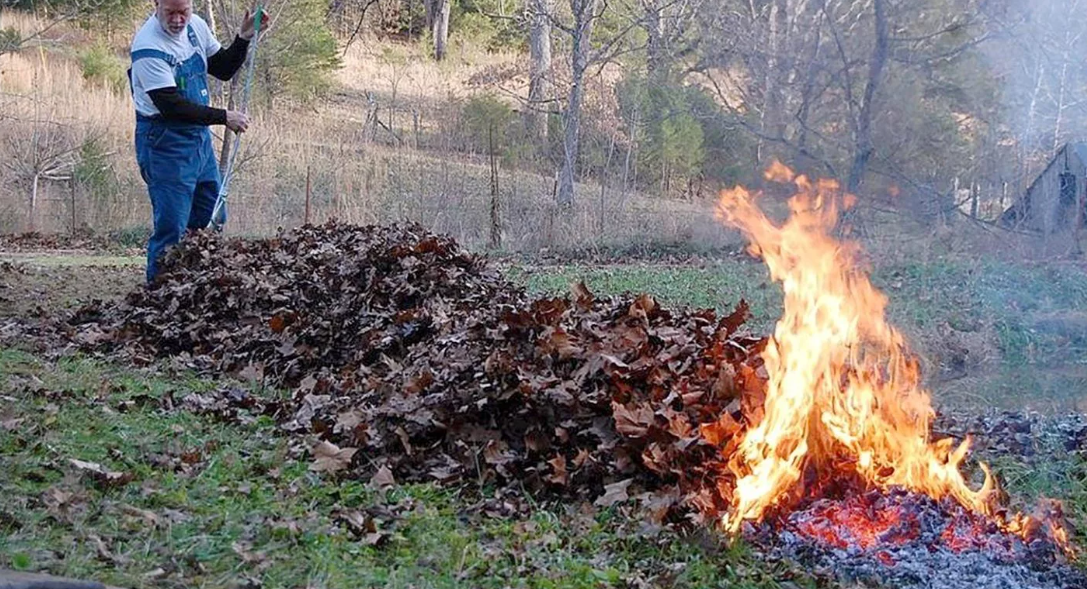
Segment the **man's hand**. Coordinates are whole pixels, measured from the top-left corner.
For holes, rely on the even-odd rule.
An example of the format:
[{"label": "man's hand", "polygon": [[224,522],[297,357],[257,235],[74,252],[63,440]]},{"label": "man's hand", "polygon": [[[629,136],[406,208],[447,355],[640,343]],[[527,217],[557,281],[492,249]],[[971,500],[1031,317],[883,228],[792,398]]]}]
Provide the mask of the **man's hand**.
[{"label": "man's hand", "polygon": [[237,133],[244,133],[247,129],[249,124],[249,120],[247,115],[238,111],[228,110],[226,113],[226,126],[231,130]]},{"label": "man's hand", "polygon": [[[248,41],[252,40],[256,32],[256,14],[247,9],[243,21],[239,34],[240,37]],[[261,8],[259,11],[261,15],[261,32],[262,34],[270,30],[272,23],[271,17]]]}]

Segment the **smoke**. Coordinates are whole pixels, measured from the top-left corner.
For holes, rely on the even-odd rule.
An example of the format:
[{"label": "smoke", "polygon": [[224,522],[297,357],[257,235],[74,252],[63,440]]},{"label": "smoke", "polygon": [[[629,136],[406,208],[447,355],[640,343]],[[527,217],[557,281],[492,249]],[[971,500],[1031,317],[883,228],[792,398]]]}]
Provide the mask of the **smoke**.
[{"label": "smoke", "polygon": [[999,101],[999,145],[1013,150],[1017,168],[1012,178],[1020,191],[1061,146],[1070,141],[1087,140],[1087,61],[1087,0],[1003,0],[987,3],[986,8],[990,18],[989,39],[978,47],[991,73]]}]

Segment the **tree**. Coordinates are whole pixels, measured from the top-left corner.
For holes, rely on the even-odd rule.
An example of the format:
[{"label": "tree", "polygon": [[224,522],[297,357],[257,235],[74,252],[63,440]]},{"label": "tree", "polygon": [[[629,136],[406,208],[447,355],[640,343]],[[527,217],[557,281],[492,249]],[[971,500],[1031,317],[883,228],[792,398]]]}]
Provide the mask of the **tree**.
[{"label": "tree", "polygon": [[452,0],[424,0],[426,4],[426,24],[431,35],[434,48],[434,59],[441,62],[445,58],[448,39],[450,13]]},{"label": "tree", "polygon": [[552,65],[551,37],[554,0],[527,0],[526,5],[526,14],[529,24],[529,52],[530,56],[528,102],[524,115],[525,126],[529,137],[543,141],[547,140],[547,126],[545,106],[550,99],[550,72]]},{"label": "tree", "polygon": [[571,69],[571,84],[566,107],[563,114],[563,160],[556,197],[557,203],[563,207],[572,207],[574,199],[574,185],[579,145],[580,121],[580,111],[584,94],[585,73],[589,67],[592,48],[592,34],[594,23],[601,16],[598,12],[598,0],[570,0],[570,5],[573,15],[573,27],[559,27],[571,37],[572,44],[570,57]]}]

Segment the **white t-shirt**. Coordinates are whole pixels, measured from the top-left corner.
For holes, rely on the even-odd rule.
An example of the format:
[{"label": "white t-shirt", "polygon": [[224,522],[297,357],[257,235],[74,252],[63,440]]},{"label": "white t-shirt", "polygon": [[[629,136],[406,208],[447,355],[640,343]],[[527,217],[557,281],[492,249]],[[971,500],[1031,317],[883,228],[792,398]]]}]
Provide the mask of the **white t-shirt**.
[{"label": "white t-shirt", "polygon": [[[190,41],[187,29],[175,36],[166,31],[161,24],[153,13],[136,34],[131,47],[132,52],[144,49],[158,50],[171,55],[180,63],[192,57],[198,51],[206,63],[208,57],[213,55],[221,49],[221,45],[212,33],[208,25],[200,16],[193,14],[190,20],[190,25],[196,35],[198,47],[194,47]],[[143,58],[132,63],[132,80],[133,98],[137,112],[146,116],[153,116],[160,113],[147,93],[153,90],[176,86],[173,68],[162,59],[152,58]]]}]

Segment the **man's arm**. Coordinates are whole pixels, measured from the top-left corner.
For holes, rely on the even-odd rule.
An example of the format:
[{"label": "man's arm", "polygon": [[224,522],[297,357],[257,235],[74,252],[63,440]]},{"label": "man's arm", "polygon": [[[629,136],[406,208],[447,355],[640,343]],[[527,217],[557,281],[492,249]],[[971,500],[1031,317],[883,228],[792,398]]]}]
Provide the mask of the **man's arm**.
[{"label": "man's arm", "polygon": [[249,45],[249,41],[237,35],[231,45],[227,48],[220,50],[208,58],[208,73],[213,76],[223,81],[228,81],[235,75],[245,61]]},{"label": "man's arm", "polygon": [[203,106],[187,100],[179,93],[176,87],[168,87],[149,91],[148,95],[165,120],[175,121],[185,123],[207,125],[227,125],[227,110]]}]

